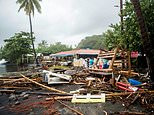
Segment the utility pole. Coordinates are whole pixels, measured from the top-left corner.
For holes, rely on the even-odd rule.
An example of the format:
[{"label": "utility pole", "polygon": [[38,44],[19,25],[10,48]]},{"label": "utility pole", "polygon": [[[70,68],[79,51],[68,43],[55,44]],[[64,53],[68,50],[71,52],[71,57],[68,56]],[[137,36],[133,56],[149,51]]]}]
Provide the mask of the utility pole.
[{"label": "utility pole", "polygon": [[121,24],[121,34],[123,34],[123,0],[120,0],[120,12]]}]

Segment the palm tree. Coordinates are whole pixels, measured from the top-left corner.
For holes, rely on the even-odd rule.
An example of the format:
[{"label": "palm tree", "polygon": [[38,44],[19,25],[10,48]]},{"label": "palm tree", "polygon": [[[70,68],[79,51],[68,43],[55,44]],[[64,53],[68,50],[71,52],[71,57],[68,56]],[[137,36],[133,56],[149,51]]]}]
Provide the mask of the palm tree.
[{"label": "palm tree", "polygon": [[134,7],[134,10],[137,16],[137,18],[139,25],[142,39],[144,50],[146,54],[148,67],[149,69],[151,79],[154,83],[154,55],[153,50],[152,43],[149,37],[148,31],[144,18],[142,14],[141,8],[139,0],[131,0],[132,3]]},{"label": "palm tree", "polygon": [[17,0],[16,3],[18,4],[19,2],[20,6],[20,7],[18,11],[18,13],[21,9],[25,9],[24,10],[27,16],[28,15],[29,16],[30,30],[30,38],[31,36],[33,50],[36,63],[38,66],[38,62],[36,53],[34,44],[34,40],[32,26],[31,15],[35,16],[34,15],[34,11],[36,8],[38,12],[41,13],[41,7],[39,3],[39,1],[40,1],[42,0],[37,1],[39,0]]}]

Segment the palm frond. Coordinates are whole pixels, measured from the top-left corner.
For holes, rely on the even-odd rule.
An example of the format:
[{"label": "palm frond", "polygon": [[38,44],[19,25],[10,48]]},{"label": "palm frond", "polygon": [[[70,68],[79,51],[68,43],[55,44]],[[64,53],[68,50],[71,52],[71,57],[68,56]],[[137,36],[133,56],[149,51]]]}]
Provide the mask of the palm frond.
[{"label": "palm frond", "polygon": [[34,4],[35,7],[40,14],[41,12],[41,7],[38,0],[32,0]]},{"label": "palm frond", "polygon": [[28,15],[32,13],[34,17],[34,15],[35,7],[40,14],[41,12],[41,7],[39,3],[39,1],[43,1],[41,0],[17,0],[16,3],[19,4],[17,3],[21,4],[19,8],[18,13],[21,9],[25,9],[23,10],[27,13],[25,14]]},{"label": "palm frond", "polygon": [[34,6],[32,0],[30,0],[29,4],[29,8],[30,8],[33,15],[34,17]]},{"label": "palm frond", "polygon": [[20,4],[24,2],[26,0],[17,0],[16,3],[20,3]]},{"label": "palm frond", "polygon": [[[24,1],[22,0],[22,2],[19,9],[18,8],[18,12],[23,8],[25,7],[26,1]],[[21,1],[21,0],[20,0],[20,1]]]},{"label": "palm frond", "polygon": [[29,7],[29,3],[27,1],[24,8],[24,10],[26,13],[26,15],[29,15],[31,13]]}]

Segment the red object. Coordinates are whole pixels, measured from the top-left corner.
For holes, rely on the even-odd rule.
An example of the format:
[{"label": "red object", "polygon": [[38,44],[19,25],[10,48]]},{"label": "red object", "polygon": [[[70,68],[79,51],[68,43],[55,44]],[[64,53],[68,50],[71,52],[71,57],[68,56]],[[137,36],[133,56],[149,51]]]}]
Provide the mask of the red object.
[{"label": "red object", "polygon": [[100,64],[99,67],[99,69],[102,69],[102,64]]},{"label": "red object", "polygon": [[116,85],[119,89],[126,90],[124,91],[134,92],[133,88],[137,88],[132,86],[131,85],[120,82],[117,82]]},{"label": "red object", "polygon": [[136,51],[132,52],[131,53],[131,58],[137,58],[138,56],[138,51],[134,52]]}]

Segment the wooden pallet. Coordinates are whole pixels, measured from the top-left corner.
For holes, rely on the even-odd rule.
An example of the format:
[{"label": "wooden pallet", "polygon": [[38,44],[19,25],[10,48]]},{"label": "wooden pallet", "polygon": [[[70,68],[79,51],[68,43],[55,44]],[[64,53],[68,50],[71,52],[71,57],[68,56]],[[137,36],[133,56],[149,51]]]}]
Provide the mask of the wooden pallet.
[{"label": "wooden pallet", "polygon": [[72,99],[71,102],[74,103],[100,103],[98,102],[102,103],[105,102],[105,94],[103,93],[100,95],[92,95],[88,93],[87,95],[80,95],[74,94]]}]

